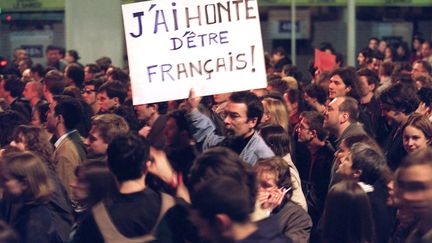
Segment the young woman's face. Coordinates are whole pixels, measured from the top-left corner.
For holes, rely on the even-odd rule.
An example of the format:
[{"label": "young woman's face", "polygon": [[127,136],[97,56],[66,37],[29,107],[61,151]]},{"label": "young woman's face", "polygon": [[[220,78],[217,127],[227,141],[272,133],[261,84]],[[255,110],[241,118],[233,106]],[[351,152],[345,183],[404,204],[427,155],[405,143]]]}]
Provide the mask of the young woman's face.
[{"label": "young woman's face", "polygon": [[10,146],[14,147],[20,150],[20,151],[24,151],[26,149],[26,145],[24,141],[24,138],[21,136],[19,136],[19,139],[17,141],[13,140],[10,142]]},{"label": "young woman's face", "polygon": [[413,126],[408,126],[404,129],[403,136],[403,143],[405,150],[409,153],[411,153],[425,149],[428,145],[430,141],[426,138],[425,134],[419,129]]}]

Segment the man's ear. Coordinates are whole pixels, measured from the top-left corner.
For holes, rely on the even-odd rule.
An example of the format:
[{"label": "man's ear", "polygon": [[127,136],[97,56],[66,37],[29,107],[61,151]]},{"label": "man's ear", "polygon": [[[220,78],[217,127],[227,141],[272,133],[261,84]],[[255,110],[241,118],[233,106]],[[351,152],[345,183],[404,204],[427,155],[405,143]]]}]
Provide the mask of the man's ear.
[{"label": "man's ear", "polygon": [[219,232],[224,233],[229,232],[232,226],[232,222],[228,215],[224,214],[217,214],[215,217],[215,222],[217,229],[218,227]]},{"label": "man's ear", "polygon": [[341,117],[341,121],[339,122],[343,123],[347,122],[349,119],[349,114],[346,112],[342,112]]},{"label": "man's ear", "polygon": [[358,179],[362,174],[362,170],[358,170],[360,169],[356,170],[353,170],[353,174],[352,174],[354,179]]},{"label": "man's ear", "polygon": [[120,105],[120,101],[118,97],[114,97],[113,99],[116,104],[119,105]]},{"label": "man's ear", "polygon": [[56,116],[55,117],[58,125],[60,123],[63,124],[64,124],[64,117],[62,115],[58,115]]},{"label": "man's ear", "polygon": [[255,117],[251,119],[248,119],[248,122],[251,126],[251,128],[255,128],[258,121],[258,117]]}]

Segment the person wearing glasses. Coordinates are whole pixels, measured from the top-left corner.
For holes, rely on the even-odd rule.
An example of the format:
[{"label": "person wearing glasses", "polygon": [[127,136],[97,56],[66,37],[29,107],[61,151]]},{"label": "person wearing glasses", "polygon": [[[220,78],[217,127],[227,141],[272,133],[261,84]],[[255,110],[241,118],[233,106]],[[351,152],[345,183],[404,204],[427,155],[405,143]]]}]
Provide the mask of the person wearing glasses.
[{"label": "person wearing glasses", "polygon": [[103,80],[99,79],[94,79],[84,83],[84,87],[81,91],[81,96],[85,102],[86,103],[91,107],[94,116],[100,109],[97,99],[97,91],[99,87],[103,84]]}]

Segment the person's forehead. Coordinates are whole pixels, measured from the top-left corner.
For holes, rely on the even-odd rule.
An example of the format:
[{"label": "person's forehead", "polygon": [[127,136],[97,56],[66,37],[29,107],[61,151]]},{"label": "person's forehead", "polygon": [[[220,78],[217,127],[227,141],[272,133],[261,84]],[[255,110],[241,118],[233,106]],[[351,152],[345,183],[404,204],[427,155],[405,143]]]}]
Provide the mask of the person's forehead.
[{"label": "person's forehead", "polygon": [[242,103],[229,102],[226,107],[225,110],[228,112],[230,112],[242,114],[246,114],[247,110],[247,108],[246,104]]},{"label": "person's forehead", "polygon": [[330,79],[332,81],[338,81],[343,83],[343,80],[342,79],[339,75],[335,74],[337,75],[333,75]]},{"label": "person's forehead", "polygon": [[333,108],[337,108],[340,104],[342,102],[340,98],[335,98],[327,105]]}]

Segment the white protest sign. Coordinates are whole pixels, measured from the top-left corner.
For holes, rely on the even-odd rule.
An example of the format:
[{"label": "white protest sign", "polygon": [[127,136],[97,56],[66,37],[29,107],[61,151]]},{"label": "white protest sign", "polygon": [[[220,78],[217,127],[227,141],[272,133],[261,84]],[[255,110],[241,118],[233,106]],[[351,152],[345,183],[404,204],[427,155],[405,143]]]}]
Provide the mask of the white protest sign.
[{"label": "white protest sign", "polygon": [[122,6],[124,24],[134,105],[187,98],[190,88],[194,88],[199,96],[266,87],[265,66],[257,0],[229,0],[225,1],[205,0],[159,0],[127,4]]}]

